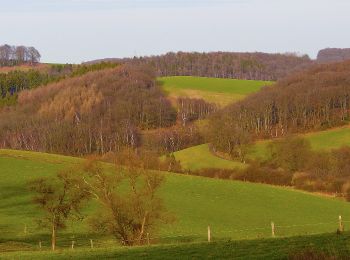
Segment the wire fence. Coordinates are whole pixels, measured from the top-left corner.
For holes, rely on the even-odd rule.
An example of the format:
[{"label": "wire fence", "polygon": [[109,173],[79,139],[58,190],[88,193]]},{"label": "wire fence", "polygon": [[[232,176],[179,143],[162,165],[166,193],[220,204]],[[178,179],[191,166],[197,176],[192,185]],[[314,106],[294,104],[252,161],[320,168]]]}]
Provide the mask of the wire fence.
[{"label": "wire fence", "polygon": [[[280,238],[294,236],[301,236],[335,232],[341,232],[345,231],[346,223],[350,223],[350,221],[343,221],[340,215],[338,221],[298,224],[281,225],[273,222],[264,226],[259,227],[236,229],[220,229],[213,226],[203,227],[203,232],[189,232],[186,234],[181,234],[153,236],[147,233],[139,239],[129,240],[124,240],[122,244],[126,245],[131,243],[144,245],[197,242],[228,240],[258,239],[276,237]],[[117,245],[115,239],[89,234],[75,234],[59,233],[56,240],[57,248],[68,248],[72,249],[79,248],[99,248]],[[50,236],[48,234],[38,233],[35,228],[26,225],[20,230],[10,231],[0,227],[0,241],[15,241],[30,244],[34,248],[41,250],[50,248],[51,244]]]}]

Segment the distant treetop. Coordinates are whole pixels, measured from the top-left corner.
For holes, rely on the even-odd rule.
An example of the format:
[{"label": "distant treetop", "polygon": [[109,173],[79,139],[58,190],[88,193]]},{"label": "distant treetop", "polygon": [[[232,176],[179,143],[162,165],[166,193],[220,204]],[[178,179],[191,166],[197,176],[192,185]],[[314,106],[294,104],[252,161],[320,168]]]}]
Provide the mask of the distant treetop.
[{"label": "distant treetop", "polygon": [[24,64],[26,63],[33,64],[40,62],[41,55],[37,49],[33,47],[19,46],[11,46],[6,44],[1,46],[0,47],[0,66],[14,66]]},{"label": "distant treetop", "polygon": [[350,48],[343,48],[345,49],[337,48],[327,48],[322,50],[321,50],[318,52],[317,61],[322,63],[333,62],[338,62],[348,60],[350,59]]}]

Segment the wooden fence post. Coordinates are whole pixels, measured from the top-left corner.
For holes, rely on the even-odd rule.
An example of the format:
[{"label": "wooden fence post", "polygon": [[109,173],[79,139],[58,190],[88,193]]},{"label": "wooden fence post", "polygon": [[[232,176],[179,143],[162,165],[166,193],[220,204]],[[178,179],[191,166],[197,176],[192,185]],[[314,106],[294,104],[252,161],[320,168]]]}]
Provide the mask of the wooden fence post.
[{"label": "wooden fence post", "polygon": [[208,241],[210,244],[211,240],[211,230],[209,225],[208,227]]},{"label": "wooden fence post", "polygon": [[75,241],[72,241],[71,248],[72,249],[74,249]]},{"label": "wooden fence post", "polygon": [[41,251],[42,247],[42,243],[43,242],[39,241],[39,248]]},{"label": "wooden fence post", "polygon": [[275,237],[275,226],[274,222],[271,222],[272,238],[273,237]]},{"label": "wooden fence post", "polygon": [[90,239],[90,244],[92,250],[94,248],[93,241],[94,240]]},{"label": "wooden fence post", "polygon": [[342,232],[344,231],[344,225],[342,220],[342,216],[340,214],[339,216],[339,231]]}]

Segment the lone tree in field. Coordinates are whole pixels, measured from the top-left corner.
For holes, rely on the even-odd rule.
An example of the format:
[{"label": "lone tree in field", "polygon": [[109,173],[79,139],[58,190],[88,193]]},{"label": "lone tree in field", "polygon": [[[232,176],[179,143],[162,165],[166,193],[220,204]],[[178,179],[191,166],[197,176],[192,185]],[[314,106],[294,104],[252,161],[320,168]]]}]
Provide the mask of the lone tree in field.
[{"label": "lone tree in field", "polygon": [[164,180],[162,175],[145,170],[144,164],[130,152],[129,156],[123,163],[124,166],[119,166],[119,161],[115,173],[108,173],[102,168],[101,164],[94,160],[89,160],[84,167],[84,170],[87,175],[85,181],[90,188],[91,193],[96,199],[100,205],[100,209],[97,215],[90,219],[92,228],[96,231],[106,234],[111,234],[124,245],[132,246],[146,243],[149,238],[149,234],[153,233],[161,222],[171,220],[168,216],[162,200],[157,194]]},{"label": "lone tree in field", "polygon": [[51,242],[52,250],[55,250],[57,231],[66,227],[66,221],[70,218],[74,218],[81,219],[82,217],[80,210],[84,204],[83,204],[89,197],[89,193],[81,179],[75,178],[73,177],[75,169],[71,168],[59,172],[55,178],[43,178],[37,179],[29,183],[29,187],[31,191],[35,192],[35,196],[33,198],[33,202],[39,206],[44,213],[43,217],[38,220],[40,226],[49,229],[51,232]]}]

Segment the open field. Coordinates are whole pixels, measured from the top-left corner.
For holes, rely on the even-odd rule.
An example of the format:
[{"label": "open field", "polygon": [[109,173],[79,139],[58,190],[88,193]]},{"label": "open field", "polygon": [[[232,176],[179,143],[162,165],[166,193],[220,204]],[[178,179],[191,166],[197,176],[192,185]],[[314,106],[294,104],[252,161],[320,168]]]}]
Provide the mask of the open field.
[{"label": "open field", "polygon": [[207,168],[216,168],[229,169],[242,168],[246,166],[245,164],[239,162],[223,159],[214,155],[210,152],[208,144],[203,144],[201,145],[195,146],[182,150],[178,151],[174,153],[175,158],[180,161],[183,169],[190,170],[192,171]]},{"label": "open field", "polygon": [[242,99],[252,93],[259,91],[264,86],[273,84],[273,82],[267,81],[240,80],[232,79],[205,78],[203,77],[176,76],[178,77],[165,77],[159,78],[159,82],[161,83],[163,88],[172,100],[173,99],[179,97],[201,98],[209,102],[216,103],[220,105],[225,105]]},{"label": "open field", "polygon": [[[207,225],[211,226],[214,241],[218,239],[249,239],[271,237],[270,221],[274,221],[277,225],[276,235],[280,237],[314,233],[332,232],[336,230],[338,215],[343,215],[345,222],[350,214],[350,203],[336,199],[320,197],[315,195],[283,188],[265,185],[205,178],[169,173],[165,173],[167,181],[161,191],[167,206],[177,219],[176,223],[162,227],[159,233],[151,238],[155,243],[192,242],[206,241]],[[31,195],[26,189],[26,182],[36,177],[45,176],[51,176],[58,170],[73,163],[79,163],[81,159],[48,154],[2,150],[0,154],[0,218],[0,251],[3,245],[7,249],[5,242],[12,241],[18,243],[26,243],[30,248],[37,246],[38,241],[43,241],[43,248],[49,248],[49,233],[36,229],[35,218],[39,216],[38,210],[30,203]],[[89,239],[94,238],[96,246],[105,246],[116,245],[112,238],[92,234],[85,221],[78,223],[70,223],[66,231],[59,233],[58,248],[66,248],[70,246],[71,240],[77,241],[76,248],[89,247]],[[95,208],[92,203],[86,213]]]},{"label": "open field", "polygon": [[126,248],[103,248],[91,250],[85,249],[65,250],[61,250],[54,252],[47,251],[39,252],[38,250],[30,252],[23,252],[5,253],[0,257],[3,259],[17,259],[21,258],[28,259],[66,259],[70,258],[87,260],[88,259],[164,259],[252,259],[288,259],[289,255],[300,252],[306,249],[312,249],[334,255],[344,257],[349,255],[350,249],[349,243],[350,241],[350,233],[345,233],[340,235],[332,234],[328,234],[277,239],[252,240],[238,241],[224,241],[208,243],[195,243],[144,247]]},{"label": "open field", "polygon": [[8,66],[0,67],[0,73],[6,73],[14,71],[28,71],[32,69],[42,71],[47,71],[50,66],[50,64],[41,63],[34,66],[30,65],[25,65],[27,64],[16,66]]},{"label": "open field", "polygon": [[[310,141],[313,150],[330,150],[342,147],[343,146],[350,146],[350,126],[341,127],[317,132],[299,135],[305,138]],[[252,146],[249,156],[250,158],[254,158],[267,159],[267,153],[268,145],[272,140],[267,140],[265,141],[259,141]]]}]

